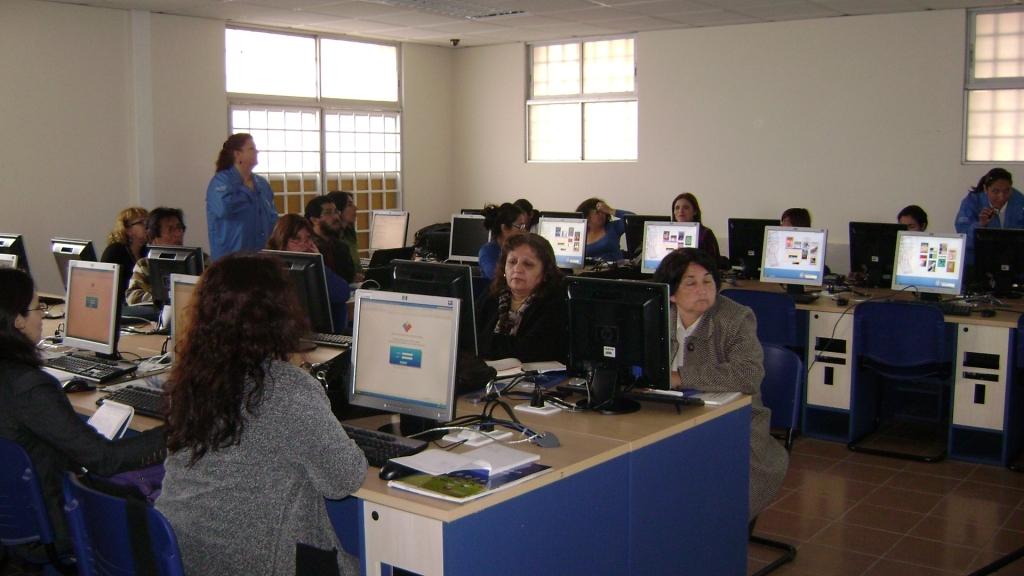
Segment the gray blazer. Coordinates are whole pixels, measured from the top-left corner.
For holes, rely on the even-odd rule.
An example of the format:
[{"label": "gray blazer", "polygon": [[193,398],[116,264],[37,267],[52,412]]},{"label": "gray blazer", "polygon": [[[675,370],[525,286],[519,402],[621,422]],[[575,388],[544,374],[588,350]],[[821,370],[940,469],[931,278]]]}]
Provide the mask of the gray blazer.
[{"label": "gray blazer", "polygon": [[[756,319],[750,308],[739,304],[719,294],[714,305],[705,313],[697,329],[687,340],[683,366],[679,373],[683,388],[691,388],[707,391],[737,391],[751,396],[752,411],[751,432],[751,460],[749,502],[749,513],[751,520],[772,502],[782,483],[788,467],[788,452],[769,434],[771,411],[761,403],[760,386],[764,375],[763,352],[756,333]],[[671,352],[670,358],[674,361],[679,345],[676,339],[676,307],[671,308],[670,334]]]}]

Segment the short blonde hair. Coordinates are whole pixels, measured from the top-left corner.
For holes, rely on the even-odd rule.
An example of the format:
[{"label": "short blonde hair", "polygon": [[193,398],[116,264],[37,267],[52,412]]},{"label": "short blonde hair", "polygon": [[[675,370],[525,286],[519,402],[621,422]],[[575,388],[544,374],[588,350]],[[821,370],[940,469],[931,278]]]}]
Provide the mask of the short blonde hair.
[{"label": "short blonde hair", "polygon": [[120,211],[117,216],[113,228],[107,238],[108,244],[128,244],[128,237],[127,232],[130,222],[141,219],[144,220],[148,217],[148,212],[145,208],[139,207],[129,207]]}]

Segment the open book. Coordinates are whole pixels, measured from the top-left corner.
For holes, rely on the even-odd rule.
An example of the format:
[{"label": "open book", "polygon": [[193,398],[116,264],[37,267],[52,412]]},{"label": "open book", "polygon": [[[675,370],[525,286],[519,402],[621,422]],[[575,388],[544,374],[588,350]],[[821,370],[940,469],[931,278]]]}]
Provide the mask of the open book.
[{"label": "open book", "polygon": [[99,408],[86,422],[96,430],[110,440],[121,438],[125,433],[134,414],[134,409],[130,406],[111,401],[105,401]]},{"label": "open book", "polygon": [[566,366],[560,362],[554,361],[523,363],[519,360],[515,358],[506,358],[504,359],[486,361],[486,364],[496,370],[498,378],[513,376],[525,372],[534,371],[538,373],[554,372],[566,370]]}]

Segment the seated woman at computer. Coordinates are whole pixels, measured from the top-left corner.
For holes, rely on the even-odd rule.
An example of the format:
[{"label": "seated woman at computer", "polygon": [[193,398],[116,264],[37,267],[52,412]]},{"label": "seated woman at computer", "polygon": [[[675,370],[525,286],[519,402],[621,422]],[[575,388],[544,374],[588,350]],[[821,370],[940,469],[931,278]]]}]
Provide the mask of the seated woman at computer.
[{"label": "seated woman at computer", "polygon": [[482,277],[493,280],[503,244],[511,235],[523,233],[529,226],[529,215],[513,203],[504,203],[499,206],[491,204],[484,207],[483,211],[484,221],[483,225],[491,234],[491,241],[481,247],[478,254],[478,261]]},{"label": "seated woman at computer", "polygon": [[970,189],[962,201],[955,222],[956,232],[966,234],[966,246],[967,266],[974,265],[974,230],[979,227],[1014,228],[1024,228],[1024,194],[1012,187],[1012,175],[1004,168],[993,168],[980,178],[976,186]]},{"label": "seated woman at computer", "polygon": [[811,227],[811,217],[810,212],[805,208],[795,207],[786,209],[782,214],[780,218],[780,226],[787,227]]},{"label": "seated woman at computer", "polygon": [[[174,208],[159,207],[151,211],[147,219],[146,226],[148,244],[164,246],[183,246],[185,227],[182,210]],[[132,270],[128,287],[125,294],[125,303],[131,306],[153,304],[153,296],[151,287],[148,256],[138,260]]]},{"label": "seated woman at computer", "polygon": [[671,315],[670,330],[673,387],[717,392],[734,391],[750,395],[752,405],[749,510],[751,520],[773,500],[783,481],[788,465],[788,453],[769,434],[770,410],[761,403],[760,387],[764,374],[762,349],[757,337],[755,316],[750,309],[718,294],[719,278],[715,260],[702,250],[684,248],[673,251],[663,259],[653,277],[653,281],[667,283],[670,288]]},{"label": "seated woman at computer", "polygon": [[614,210],[604,200],[597,198],[588,198],[577,207],[576,211],[582,213],[587,220],[587,235],[584,258],[595,260],[616,261],[623,259],[623,253],[620,246],[621,237],[625,232],[625,224],[624,217],[634,213],[623,210]]},{"label": "seated woman at computer", "polygon": [[520,198],[513,202],[514,205],[518,207],[527,215],[528,221],[528,230],[531,232],[535,232],[540,219],[540,212],[534,208],[533,204],[528,200],[524,198]]},{"label": "seated woman at computer", "polygon": [[177,353],[169,386],[168,451],[164,484],[156,506],[169,520],[176,533],[186,574],[295,574],[298,566],[307,566],[305,573],[356,574],[359,566],[340,547],[325,508],[324,499],[342,499],[360,487],[367,471],[366,459],[333,415],[325,391],[308,372],[287,362],[307,327],[298,300],[279,262],[261,255],[234,255],[218,261],[206,271],[193,296],[192,322]]},{"label": "seated woman at computer", "polygon": [[919,231],[923,232],[927,229],[928,221],[927,214],[919,205],[908,205],[898,213],[898,223],[907,226],[907,231]]},{"label": "seated woman at computer", "polygon": [[694,194],[688,192],[677,195],[672,202],[672,222],[695,222],[700,224],[700,229],[698,241],[698,247],[713,256],[715,262],[719,262],[720,250],[716,236],[712,230],[703,224],[701,210],[697,199]]},{"label": "seated woman at computer", "polygon": [[137,260],[141,257],[147,241],[146,222],[148,215],[146,208],[136,207],[129,207],[120,211],[115,220],[114,226],[107,238],[108,243],[101,255],[101,262],[118,264],[120,268],[119,288],[118,293],[119,301],[124,301],[125,292],[128,286],[131,272]]},{"label": "seated woman at computer", "polygon": [[252,171],[258,163],[258,151],[250,134],[238,133],[229,137],[223,144],[216,162],[216,171],[207,188],[206,203],[208,229],[211,254],[214,259],[239,251],[257,251],[263,248],[268,240],[277,218],[272,191],[267,180]]},{"label": "seated woman at computer", "polygon": [[340,216],[340,239],[347,246],[354,268],[354,281],[361,283],[364,279],[364,272],[361,262],[356,228],[357,207],[354,197],[350,192],[342,191],[331,191],[327,195],[335,204]]},{"label": "seated woman at computer", "polygon": [[[273,250],[308,253],[320,253],[313,241],[314,232],[309,221],[297,214],[287,214],[280,217],[275,225],[266,247]],[[325,266],[325,274],[329,299],[330,303],[333,323],[337,332],[342,332],[347,325],[347,302],[351,294],[351,290],[347,282]]]},{"label": "seated woman at computer", "polygon": [[160,463],[163,459],[165,438],[163,427],[112,442],[97,432],[76,414],[57,380],[40,368],[41,363],[36,346],[41,337],[44,306],[40,306],[32,278],[18,269],[0,269],[0,335],[0,437],[15,441],[27,452],[35,467],[52,524],[56,532],[58,550],[63,553],[71,550],[62,509],[61,487],[63,475],[69,471],[77,471],[84,467],[96,474],[104,476]]},{"label": "seated woman at computer", "polygon": [[566,294],[551,245],[539,234],[525,233],[511,236],[506,240],[498,263],[496,276],[479,305],[476,316],[478,348],[480,356],[485,359],[516,358],[524,362],[556,360],[565,363],[568,349]]}]

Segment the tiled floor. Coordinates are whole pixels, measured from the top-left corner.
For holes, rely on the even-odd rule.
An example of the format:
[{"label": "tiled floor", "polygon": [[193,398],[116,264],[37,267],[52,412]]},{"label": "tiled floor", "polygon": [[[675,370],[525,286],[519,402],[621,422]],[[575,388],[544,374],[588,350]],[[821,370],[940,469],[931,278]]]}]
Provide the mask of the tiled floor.
[{"label": "tiled floor", "polygon": [[[798,437],[793,449],[788,475],[776,501],[760,515],[755,533],[795,544],[799,548],[796,560],[773,573],[784,576],[945,576],[966,574],[1024,545],[1024,475],[998,467],[951,461],[927,464],[849,452],[843,444]],[[778,552],[752,544],[748,548],[748,573],[754,572],[776,556]],[[1004,568],[999,574],[1024,576],[1024,559]]]}]

